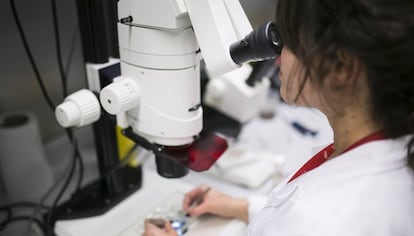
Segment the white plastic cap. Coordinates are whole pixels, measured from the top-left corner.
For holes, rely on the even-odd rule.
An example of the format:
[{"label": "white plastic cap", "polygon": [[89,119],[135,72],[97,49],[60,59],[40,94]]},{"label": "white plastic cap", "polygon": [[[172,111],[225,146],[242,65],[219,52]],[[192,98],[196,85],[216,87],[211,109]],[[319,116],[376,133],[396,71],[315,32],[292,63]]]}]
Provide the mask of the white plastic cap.
[{"label": "white plastic cap", "polygon": [[76,125],[80,123],[80,117],[81,113],[80,110],[76,104],[71,101],[66,101],[56,107],[55,114],[56,118],[60,125],[64,127],[68,127]]},{"label": "white plastic cap", "polygon": [[119,114],[128,110],[138,105],[139,103],[140,95],[137,83],[133,79],[129,78],[123,78],[118,80],[107,86],[101,91],[100,96],[100,100],[102,105],[107,112],[113,115]]},{"label": "white plastic cap", "polygon": [[72,94],[65,99],[63,103],[56,107],[55,111],[55,115],[58,122],[61,126],[66,127],[76,126],[79,127],[87,125],[92,123],[98,120],[100,116],[100,107],[99,102],[95,95],[90,91],[86,89],[82,89]]}]

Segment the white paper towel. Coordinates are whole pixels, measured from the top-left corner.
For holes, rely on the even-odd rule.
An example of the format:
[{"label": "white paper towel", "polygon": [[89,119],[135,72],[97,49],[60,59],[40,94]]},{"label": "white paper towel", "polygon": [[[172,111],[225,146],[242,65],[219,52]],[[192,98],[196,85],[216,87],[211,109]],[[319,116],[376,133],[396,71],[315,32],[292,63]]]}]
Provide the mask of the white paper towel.
[{"label": "white paper towel", "polygon": [[28,111],[8,113],[0,115],[0,177],[3,181],[7,196],[11,202],[20,201],[38,201],[53,183],[53,174],[45,158],[45,154],[38,126],[38,122],[36,116]]}]

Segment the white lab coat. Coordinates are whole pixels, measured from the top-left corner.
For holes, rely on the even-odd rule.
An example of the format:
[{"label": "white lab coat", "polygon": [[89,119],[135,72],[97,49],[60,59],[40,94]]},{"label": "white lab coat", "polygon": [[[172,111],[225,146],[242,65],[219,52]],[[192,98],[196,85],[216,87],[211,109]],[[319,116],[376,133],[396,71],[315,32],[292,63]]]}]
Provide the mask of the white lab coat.
[{"label": "white lab coat", "polygon": [[[270,195],[264,207],[253,219],[249,220],[248,234],[258,236],[356,236],[414,236],[414,175],[407,165],[406,154],[406,146],[409,136],[394,140],[384,140],[369,142],[349,151],[326,162],[317,168],[304,174],[288,184],[286,184],[289,177],[275,188]],[[258,203],[251,202],[252,206]]]}]

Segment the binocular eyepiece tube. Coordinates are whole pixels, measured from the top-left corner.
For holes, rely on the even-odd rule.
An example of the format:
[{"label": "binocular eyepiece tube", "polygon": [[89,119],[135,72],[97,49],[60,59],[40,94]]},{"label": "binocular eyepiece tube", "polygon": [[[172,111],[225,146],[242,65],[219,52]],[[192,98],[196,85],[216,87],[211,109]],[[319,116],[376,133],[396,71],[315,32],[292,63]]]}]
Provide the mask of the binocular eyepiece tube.
[{"label": "binocular eyepiece tube", "polygon": [[232,58],[235,63],[240,65],[245,62],[252,61],[261,61],[270,59],[275,58],[280,55],[283,45],[280,34],[276,26],[273,22],[267,22],[249,34],[243,39],[237,42],[233,43],[230,47],[230,54]]}]

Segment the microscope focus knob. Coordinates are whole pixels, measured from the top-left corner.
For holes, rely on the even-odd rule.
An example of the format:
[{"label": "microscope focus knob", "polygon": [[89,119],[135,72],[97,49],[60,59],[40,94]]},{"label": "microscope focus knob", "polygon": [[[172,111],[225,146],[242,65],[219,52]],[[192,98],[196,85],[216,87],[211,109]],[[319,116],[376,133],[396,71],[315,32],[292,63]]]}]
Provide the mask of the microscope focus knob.
[{"label": "microscope focus knob", "polygon": [[107,112],[113,115],[120,114],[121,112],[125,112],[135,107],[139,104],[140,94],[138,86],[134,79],[130,78],[122,78],[115,81],[111,84],[107,86],[101,91],[100,96],[100,100],[102,105]]},{"label": "microscope focus knob", "polygon": [[66,98],[63,103],[56,107],[55,111],[55,115],[58,122],[61,126],[66,127],[76,126],[79,127],[90,124],[98,120],[100,116],[100,105],[98,100],[96,96],[90,91],[86,89],[82,89],[70,95]]}]

